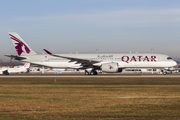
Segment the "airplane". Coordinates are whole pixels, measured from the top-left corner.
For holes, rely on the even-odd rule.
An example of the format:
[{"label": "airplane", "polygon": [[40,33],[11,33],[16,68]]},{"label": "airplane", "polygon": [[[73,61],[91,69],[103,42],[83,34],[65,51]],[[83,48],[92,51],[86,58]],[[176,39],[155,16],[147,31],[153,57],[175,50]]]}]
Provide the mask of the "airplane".
[{"label": "airplane", "polygon": [[10,75],[8,74],[12,73],[16,73],[27,72],[27,70],[30,66],[30,63],[26,63],[22,66],[14,66],[14,68],[0,68],[0,74]]},{"label": "airplane", "polygon": [[[9,32],[10,37],[14,45],[18,55],[10,55],[6,54],[5,56],[10,57],[13,59],[17,60],[47,67],[58,68],[84,69],[85,71],[85,75],[96,75],[99,73],[96,71],[100,70],[103,72],[112,73],[116,73],[121,72],[125,68],[157,68],[164,69],[164,68],[176,66],[177,64],[172,58],[167,55],[155,53],[103,53],[83,54],[54,54],[45,49],[43,50],[48,54],[38,54],[31,49],[27,44],[17,33],[13,32]],[[165,69],[163,72],[164,76],[165,74],[166,76],[167,72]]]},{"label": "airplane", "polygon": [[168,67],[170,68],[165,68],[166,71],[172,73],[173,71],[176,72],[180,72],[180,68],[172,67]]},{"label": "airplane", "polygon": [[63,73],[59,70],[54,70],[54,73],[56,74],[60,74]]}]

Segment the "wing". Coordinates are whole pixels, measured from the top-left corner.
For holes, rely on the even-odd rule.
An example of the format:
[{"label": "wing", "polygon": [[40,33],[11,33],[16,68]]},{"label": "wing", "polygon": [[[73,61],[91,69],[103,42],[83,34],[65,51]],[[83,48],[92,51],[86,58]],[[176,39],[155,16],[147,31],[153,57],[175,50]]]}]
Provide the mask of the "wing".
[{"label": "wing", "polygon": [[62,56],[53,54],[47,50],[45,49],[43,49],[46,53],[52,56],[57,57],[64,58],[70,60],[69,62],[77,62],[74,64],[80,64],[84,67],[86,67],[95,66],[93,64],[99,63],[102,61],[89,59],[79,58],[74,57]]}]

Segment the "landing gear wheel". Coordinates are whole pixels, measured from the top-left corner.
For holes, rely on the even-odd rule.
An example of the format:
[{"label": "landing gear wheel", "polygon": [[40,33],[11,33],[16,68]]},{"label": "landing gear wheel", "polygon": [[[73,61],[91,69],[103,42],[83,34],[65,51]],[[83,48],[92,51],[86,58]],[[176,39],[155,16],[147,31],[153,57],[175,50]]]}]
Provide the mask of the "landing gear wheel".
[{"label": "landing gear wheel", "polygon": [[95,72],[94,70],[93,75],[97,75],[98,74],[96,70]]},{"label": "landing gear wheel", "polygon": [[85,75],[90,75],[90,74],[86,69],[85,71]]},{"label": "landing gear wheel", "polygon": [[92,71],[91,70],[90,75],[94,75],[94,72]]},{"label": "landing gear wheel", "polygon": [[98,74],[97,71],[90,71],[92,72],[85,71],[85,75],[97,75]]},{"label": "landing gear wheel", "polygon": [[85,75],[89,75],[89,73],[85,71]]},{"label": "landing gear wheel", "polygon": [[165,75],[167,75],[167,72],[162,73]]}]

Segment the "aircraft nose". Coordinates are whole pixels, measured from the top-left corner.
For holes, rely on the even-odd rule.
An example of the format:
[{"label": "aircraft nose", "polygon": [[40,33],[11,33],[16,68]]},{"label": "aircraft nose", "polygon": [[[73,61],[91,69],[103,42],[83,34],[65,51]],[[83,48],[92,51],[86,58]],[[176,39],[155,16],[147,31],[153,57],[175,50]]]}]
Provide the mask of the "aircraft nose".
[{"label": "aircraft nose", "polygon": [[173,66],[176,66],[177,64],[174,60],[173,62]]}]

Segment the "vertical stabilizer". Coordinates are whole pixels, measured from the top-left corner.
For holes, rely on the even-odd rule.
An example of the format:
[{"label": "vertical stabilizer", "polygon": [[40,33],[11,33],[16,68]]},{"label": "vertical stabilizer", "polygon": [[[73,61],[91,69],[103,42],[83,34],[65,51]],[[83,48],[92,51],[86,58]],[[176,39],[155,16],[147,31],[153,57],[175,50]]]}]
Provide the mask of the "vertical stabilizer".
[{"label": "vertical stabilizer", "polygon": [[31,55],[36,54],[27,44],[16,32],[9,32],[9,34],[14,46],[15,46],[15,48],[19,56],[24,55]]}]

